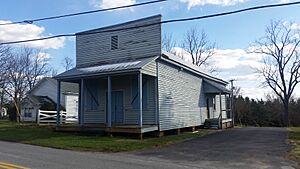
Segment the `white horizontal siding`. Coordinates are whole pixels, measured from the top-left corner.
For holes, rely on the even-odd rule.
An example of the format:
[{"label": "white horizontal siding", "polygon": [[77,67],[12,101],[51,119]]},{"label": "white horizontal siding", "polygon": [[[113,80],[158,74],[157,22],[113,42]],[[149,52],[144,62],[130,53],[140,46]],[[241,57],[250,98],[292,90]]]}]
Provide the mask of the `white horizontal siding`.
[{"label": "white horizontal siding", "polygon": [[[47,80],[44,80],[41,84],[35,87],[33,91],[32,89],[31,95],[40,96],[47,96],[51,99],[56,103],[57,101],[57,86],[55,85],[51,82]],[[64,106],[65,106],[65,95],[61,93],[61,105]]]},{"label": "white horizontal siding", "polygon": [[145,74],[147,74],[153,76],[157,76],[157,64],[155,59],[154,61],[153,61],[149,63],[145,66],[142,68],[142,72]]},{"label": "white horizontal siding", "polygon": [[[86,35],[77,35],[76,40],[76,63],[77,67],[81,67],[87,65],[109,62],[113,62],[117,60],[127,60],[139,58],[144,57],[155,56],[159,56],[161,53],[161,27],[162,26],[158,25],[151,26],[113,32],[92,34]],[[147,19],[136,22],[114,27],[109,29],[117,29],[129,27],[154,23],[160,22],[161,17],[156,17]],[[115,36],[113,35],[118,35],[119,43],[119,48],[115,50],[111,50],[111,36]],[[107,29],[100,29],[103,30],[109,30]]]},{"label": "white horizontal siding", "polygon": [[68,116],[78,116],[78,95],[65,95],[66,102],[65,100],[66,106],[66,112]]},{"label": "white horizontal siding", "polygon": [[159,123],[161,131],[179,128],[201,125],[201,116],[200,103],[202,83],[202,79],[189,73],[189,72],[180,70],[179,68],[173,65],[160,61],[158,64],[158,80],[159,102]]},{"label": "white horizontal siding", "polygon": [[215,96],[216,104],[216,110],[214,110],[214,118],[218,118],[220,114],[220,106],[221,106],[222,114],[222,118],[226,118],[227,117],[226,113],[225,109],[226,111],[226,97],[225,95],[221,95],[221,105],[220,104],[220,96],[218,95]]}]

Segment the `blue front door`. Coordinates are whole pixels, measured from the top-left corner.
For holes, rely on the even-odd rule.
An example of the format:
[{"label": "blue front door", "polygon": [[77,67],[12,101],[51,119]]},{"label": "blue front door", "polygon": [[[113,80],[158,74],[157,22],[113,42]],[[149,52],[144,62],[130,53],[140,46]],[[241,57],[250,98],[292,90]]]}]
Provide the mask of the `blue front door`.
[{"label": "blue front door", "polygon": [[123,91],[112,91],[111,100],[112,119],[112,123],[123,123]]}]

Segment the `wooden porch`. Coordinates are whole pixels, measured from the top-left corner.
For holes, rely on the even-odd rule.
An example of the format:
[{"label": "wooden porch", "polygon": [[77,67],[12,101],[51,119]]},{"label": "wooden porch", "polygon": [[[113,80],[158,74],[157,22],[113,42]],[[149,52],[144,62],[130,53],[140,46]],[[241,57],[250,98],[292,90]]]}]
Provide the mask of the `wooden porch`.
[{"label": "wooden porch", "polygon": [[69,132],[97,132],[116,133],[125,133],[140,134],[148,132],[157,131],[158,131],[158,126],[156,125],[144,125],[141,127],[137,125],[113,125],[110,127],[104,124],[89,124],[82,126],[78,124],[65,124],[57,126],[56,127],[56,131]]},{"label": "wooden porch", "polygon": [[[80,93],[79,91],[78,116],[78,123],[74,124],[67,124],[59,122],[62,117],[57,116],[57,120],[56,131],[75,132],[89,132],[122,133],[130,133],[143,135],[143,133],[158,131],[158,124],[157,103],[155,95],[156,89],[156,78],[142,73],[141,71],[128,74],[120,75],[111,75],[99,76],[92,78],[83,78],[71,81],[79,83]],[[59,97],[57,99],[60,103],[61,83],[58,80],[57,96]],[[92,84],[98,88],[91,88]],[[57,107],[57,113],[59,112],[60,107]],[[93,83],[90,82],[94,79]]]}]

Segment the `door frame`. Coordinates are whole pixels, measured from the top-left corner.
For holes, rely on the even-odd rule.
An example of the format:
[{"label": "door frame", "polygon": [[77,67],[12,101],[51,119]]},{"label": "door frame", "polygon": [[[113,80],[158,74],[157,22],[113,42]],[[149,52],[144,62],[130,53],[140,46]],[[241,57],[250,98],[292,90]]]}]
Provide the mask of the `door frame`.
[{"label": "door frame", "polygon": [[209,97],[206,97],[206,105],[207,115],[207,119],[210,119],[210,101],[209,103],[210,99]]},{"label": "door frame", "polygon": [[[125,124],[125,90],[123,89],[118,89],[114,90],[111,90],[111,93],[116,92],[121,92],[123,93],[123,97],[122,100],[123,104],[122,113],[123,111],[122,123],[116,123],[112,121],[112,124]],[[106,122],[108,121],[107,116],[108,118],[107,113],[108,115],[107,108],[108,104],[107,103],[107,89],[105,92],[105,99],[106,97],[105,102],[105,106],[106,112],[105,110],[106,116]]]}]

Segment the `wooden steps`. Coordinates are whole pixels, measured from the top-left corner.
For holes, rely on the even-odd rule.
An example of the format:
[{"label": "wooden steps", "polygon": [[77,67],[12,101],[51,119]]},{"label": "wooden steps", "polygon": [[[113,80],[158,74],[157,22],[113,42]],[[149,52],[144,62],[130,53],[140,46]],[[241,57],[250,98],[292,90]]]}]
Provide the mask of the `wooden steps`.
[{"label": "wooden steps", "polygon": [[232,125],[232,119],[222,119],[222,128],[220,125],[220,119],[218,118],[213,118],[211,119],[206,119],[204,123],[204,128],[211,129],[219,129],[223,128],[222,129],[234,127]]},{"label": "wooden steps", "polygon": [[210,119],[206,119],[204,123],[204,128],[211,129],[219,129],[219,119],[217,118],[214,118]]}]

